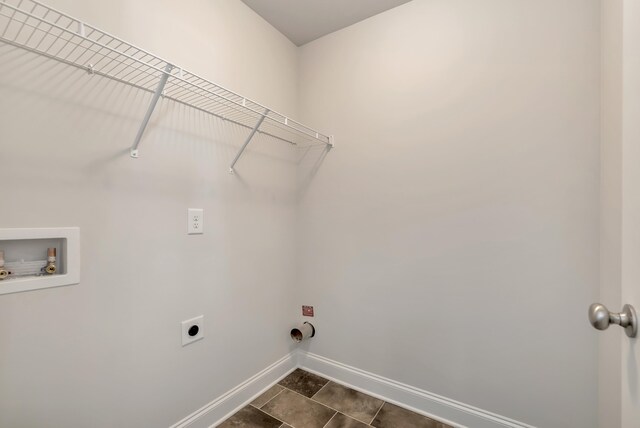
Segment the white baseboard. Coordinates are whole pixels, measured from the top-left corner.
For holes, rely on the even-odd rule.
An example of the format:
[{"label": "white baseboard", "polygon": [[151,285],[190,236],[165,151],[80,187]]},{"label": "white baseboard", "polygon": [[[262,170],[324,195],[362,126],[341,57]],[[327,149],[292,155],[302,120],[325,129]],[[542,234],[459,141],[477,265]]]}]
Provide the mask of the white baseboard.
[{"label": "white baseboard", "polygon": [[297,367],[297,359],[295,353],[290,353],[285,356],[249,379],[204,406],[170,427],[171,428],[205,428],[217,425],[239,410],[287,375]]},{"label": "white baseboard", "polygon": [[243,407],[298,367],[357,390],[456,427],[483,428],[535,428],[535,427],[471,406],[362,370],[332,360],[315,354],[300,350],[290,353],[257,374],[170,427],[171,428],[204,428],[216,426]]},{"label": "white baseboard", "polygon": [[531,426],[475,407],[473,407],[393,380],[340,363],[324,357],[307,352],[301,351],[297,358],[299,367],[306,370],[365,393],[456,427],[483,428],[535,428]]}]

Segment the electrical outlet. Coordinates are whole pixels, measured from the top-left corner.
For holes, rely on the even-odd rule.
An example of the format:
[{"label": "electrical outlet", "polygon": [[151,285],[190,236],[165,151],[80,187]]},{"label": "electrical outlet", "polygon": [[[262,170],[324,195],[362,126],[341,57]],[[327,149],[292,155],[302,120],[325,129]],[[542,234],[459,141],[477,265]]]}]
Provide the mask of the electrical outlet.
[{"label": "electrical outlet", "polygon": [[181,323],[182,327],[182,346],[185,346],[196,341],[200,340],[204,338],[204,334],[203,315],[184,321]]},{"label": "electrical outlet", "polygon": [[188,227],[187,234],[204,234],[204,210],[202,209],[188,208]]}]

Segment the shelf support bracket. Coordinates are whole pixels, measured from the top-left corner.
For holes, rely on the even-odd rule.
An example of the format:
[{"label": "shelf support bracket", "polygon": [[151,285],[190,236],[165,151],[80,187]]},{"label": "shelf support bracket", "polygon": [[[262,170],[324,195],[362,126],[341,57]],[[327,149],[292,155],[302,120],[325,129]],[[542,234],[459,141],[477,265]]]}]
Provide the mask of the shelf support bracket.
[{"label": "shelf support bracket", "polygon": [[229,171],[230,175],[234,173],[234,167],[237,162],[252,139],[259,128],[270,111],[269,109],[266,109],[255,126],[254,127],[242,146],[231,164]]},{"label": "shelf support bracket", "polygon": [[130,156],[133,158],[139,158],[138,148],[139,144],[153,112],[159,99],[163,95],[164,88],[173,68],[173,65],[167,64],[158,84],[158,85],[142,122],[130,151]]}]

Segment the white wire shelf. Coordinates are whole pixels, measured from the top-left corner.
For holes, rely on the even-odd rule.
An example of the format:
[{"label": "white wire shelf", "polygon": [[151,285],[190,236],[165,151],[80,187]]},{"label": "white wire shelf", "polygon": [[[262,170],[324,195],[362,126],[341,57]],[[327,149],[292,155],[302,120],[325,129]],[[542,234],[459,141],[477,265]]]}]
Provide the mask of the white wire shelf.
[{"label": "white wire shelf", "polygon": [[197,109],[245,128],[251,131],[242,148],[231,165],[231,170],[253,136],[257,133],[269,136],[296,146],[306,147],[311,144],[324,144],[329,148],[333,147],[332,137],[293,120],[262,105],[188,71],[92,26],[33,0],[0,0],[0,41],[36,53],[65,64],[85,70],[89,73],[105,77],[154,94],[152,101],[131,149],[131,157],[138,157],[138,146],[150,117],[160,97]]}]

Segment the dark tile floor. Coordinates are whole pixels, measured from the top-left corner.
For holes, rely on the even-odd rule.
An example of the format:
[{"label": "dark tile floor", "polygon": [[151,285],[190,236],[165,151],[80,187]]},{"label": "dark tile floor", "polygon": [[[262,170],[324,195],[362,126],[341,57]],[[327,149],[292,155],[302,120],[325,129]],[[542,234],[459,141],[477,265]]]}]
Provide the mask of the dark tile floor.
[{"label": "dark tile floor", "polygon": [[217,427],[220,428],[395,428],[452,428],[447,425],[346,387],[305,371],[297,369],[245,407]]}]

